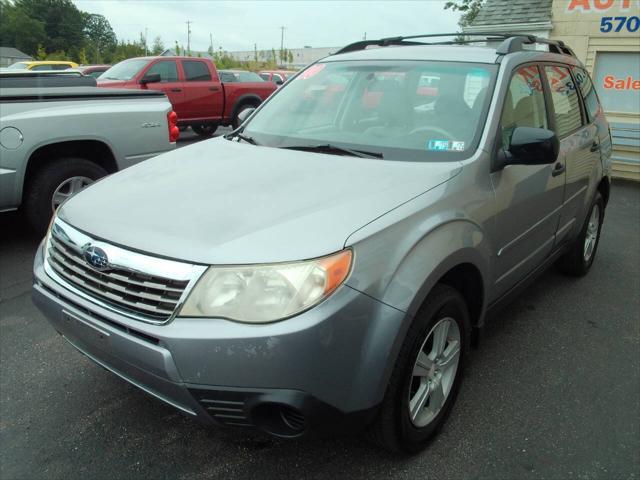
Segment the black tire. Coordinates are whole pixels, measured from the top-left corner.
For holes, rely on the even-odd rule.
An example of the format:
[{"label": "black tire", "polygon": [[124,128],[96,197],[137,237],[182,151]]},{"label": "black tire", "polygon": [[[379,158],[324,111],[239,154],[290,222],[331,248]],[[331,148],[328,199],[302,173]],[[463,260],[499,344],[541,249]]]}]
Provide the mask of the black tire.
[{"label": "black tire", "polygon": [[[463,297],[458,291],[446,285],[437,284],[428,296],[408,331],[400,351],[383,400],[376,418],[368,430],[367,438],[388,451],[413,453],[422,450],[437,433],[446,420],[456,399],[459,388],[470,343],[470,321],[467,306]],[[460,331],[460,355],[452,386],[441,409],[429,423],[422,427],[417,427],[412,423],[409,413],[409,399],[413,376],[413,369],[419,352],[432,329],[440,320],[447,317],[454,319]]]},{"label": "black tire", "polygon": [[[576,240],[572,243],[567,252],[560,258],[556,264],[558,270],[566,275],[573,276],[584,276],[590,269],[594,261],[599,243],[604,216],[605,207],[603,198],[599,191],[596,194],[592,202],[583,226]],[[590,221],[596,207],[598,208],[598,222],[595,241],[592,251],[588,258],[585,258],[585,244],[589,233]]]},{"label": "black tire", "polygon": [[23,208],[28,222],[33,230],[40,235],[45,233],[53,213],[52,202],[54,192],[65,181],[73,177],[85,177],[94,181],[108,174],[103,168],[88,160],[80,158],[69,157],[56,159],[48,162],[33,174],[27,185],[23,203]]},{"label": "black tire", "polygon": [[232,122],[232,127],[235,131],[240,125],[239,116],[242,111],[253,108],[257,108],[257,105],[252,103],[244,103],[238,107],[233,117]]},{"label": "black tire", "polygon": [[212,124],[208,123],[206,124],[202,124],[192,125],[191,127],[194,132],[200,136],[205,138],[210,137],[214,134],[218,127],[218,124]]}]

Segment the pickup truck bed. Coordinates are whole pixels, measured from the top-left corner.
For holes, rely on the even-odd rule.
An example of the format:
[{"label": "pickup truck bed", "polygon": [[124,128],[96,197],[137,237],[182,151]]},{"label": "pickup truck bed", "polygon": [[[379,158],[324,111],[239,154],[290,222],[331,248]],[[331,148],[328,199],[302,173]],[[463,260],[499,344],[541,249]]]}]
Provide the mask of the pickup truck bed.
[{"label": "pickup truck bed", "polygon": [[174,148],[177,130],[171,106],[165,95],[158,91],[124,90],[110,90],[93,87],[55,87],[41,88],[27,86],[22,88],[0,88],[0,211],[22,208],[34,229],[43,232],[55,207],[78,190],[99,178]]}]

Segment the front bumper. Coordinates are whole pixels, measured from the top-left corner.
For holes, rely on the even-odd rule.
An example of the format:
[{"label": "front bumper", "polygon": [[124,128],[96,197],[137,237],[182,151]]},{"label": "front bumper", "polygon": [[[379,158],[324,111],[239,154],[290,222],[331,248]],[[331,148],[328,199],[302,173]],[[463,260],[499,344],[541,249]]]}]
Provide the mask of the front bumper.
[{"label": "front bumper", "polygon": [[381,303],[347,286],[343,286],[325,302],[294,318],[267,325],[247,325],[220,319],[177,318],[166,325],[154,325],[138,322],[101,307],[78,296],[53,280],[44,272],[42,249],[40,247],[34,263],[33,301],[58,332],[71,344],[92,360],[155,397],[208,424],[256,427],[278,436],[291,437],[310,432],[350,432],[362,429],[370,420],[383,396],[405,319],[404,313]]}]

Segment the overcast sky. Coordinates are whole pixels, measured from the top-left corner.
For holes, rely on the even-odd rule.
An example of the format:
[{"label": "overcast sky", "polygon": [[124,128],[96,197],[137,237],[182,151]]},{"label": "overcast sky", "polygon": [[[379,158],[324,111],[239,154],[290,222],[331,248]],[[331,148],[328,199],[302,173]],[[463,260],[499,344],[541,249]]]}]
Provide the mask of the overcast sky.
[{"label": "overcast sky", "polygon": [[280,47],[281,26],[285,26],[284,41],[286,48],[298,48],[308,45],[315,47],[329,47],[340,46],[363,38],[366,31],[367,38],[378,38],[390,36],[457,31],[458,14],[443,9],[444,1],[437,0],[407,1],[322,1],[300,0],[278,1],[223,1],[201,0],[192,1],[148,0],[73,0],[80,10],[104,15],[109,21],[119,39],[137,40],[146,27],[150,46],[154,37],[161,36],[166,47],[173,47],[176,40],[182,45],[187,46],[187,20],[192,21],[191,48],[196,51],[206,51],[209,46],[209,34],[213,34],[213,43],[216,50],[220,47],[227,51],[252,50],[255,42],[259,50]]}]

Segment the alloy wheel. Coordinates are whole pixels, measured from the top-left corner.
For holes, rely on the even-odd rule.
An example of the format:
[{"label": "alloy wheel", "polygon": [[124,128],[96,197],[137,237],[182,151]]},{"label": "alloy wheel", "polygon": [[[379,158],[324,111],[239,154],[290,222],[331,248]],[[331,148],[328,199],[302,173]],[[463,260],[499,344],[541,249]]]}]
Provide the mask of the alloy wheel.
[{"label": "alloy wheel", "polygon": [[83,189],[94,181],[93,179],[83,176],[74,176],[63,181],[55,190],[52,197],[52,210],[54,211],[66,200]]},{"label": "alloy wheel", "polygon": [[446,317],[437,322],[427,336],[421,347],[413,368],[408,402],[409,414],[410,419],[414,426],[423,427],[427,425],[436,417],[443,407],[453,386],[459,364],[461,344],[461,334],[458,325],[452,317]]},{"label": "alloy wheel", "polygon": [[598,237],[600,221],[600,210],[598,205],[594,204],[592,212],[588,222],[583,249],[583,257],[585,262],[589,262],[594,252]]}]

